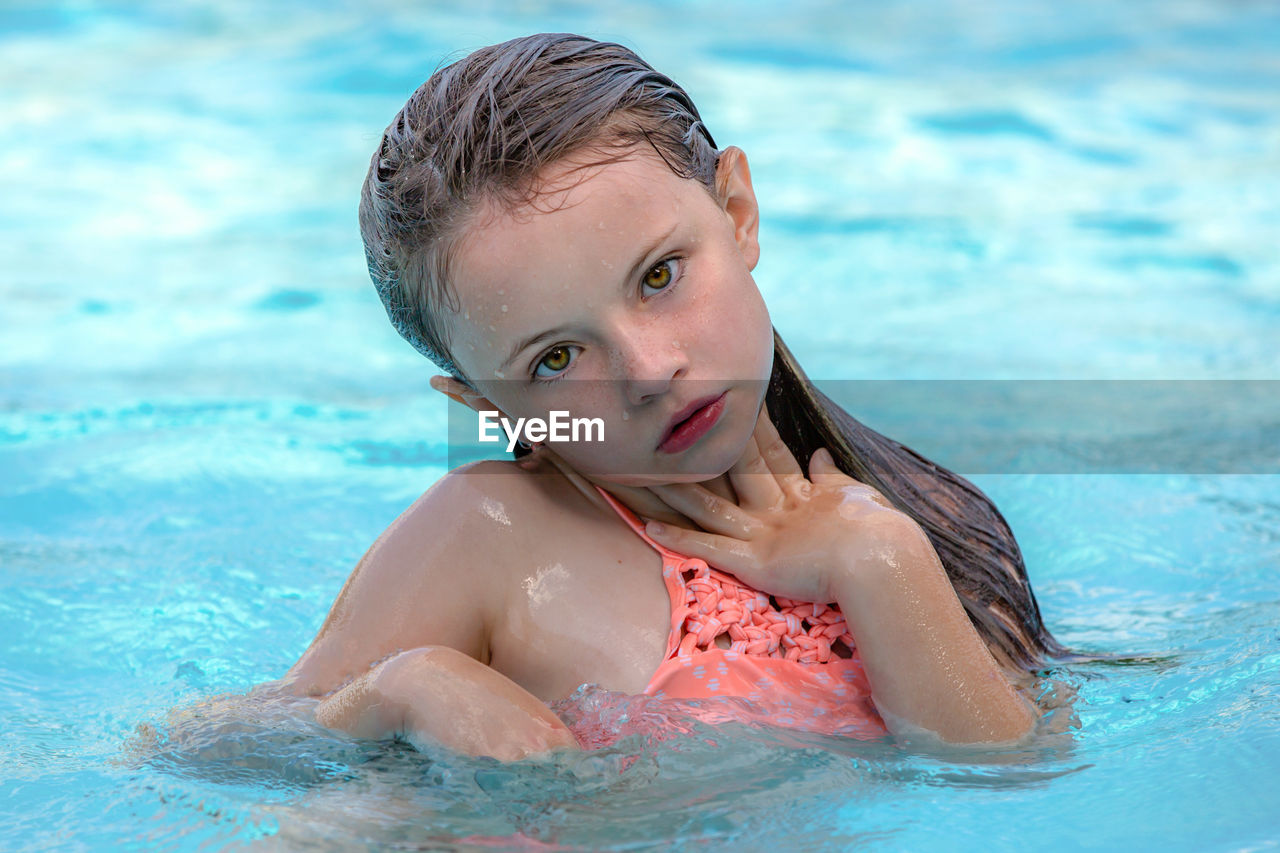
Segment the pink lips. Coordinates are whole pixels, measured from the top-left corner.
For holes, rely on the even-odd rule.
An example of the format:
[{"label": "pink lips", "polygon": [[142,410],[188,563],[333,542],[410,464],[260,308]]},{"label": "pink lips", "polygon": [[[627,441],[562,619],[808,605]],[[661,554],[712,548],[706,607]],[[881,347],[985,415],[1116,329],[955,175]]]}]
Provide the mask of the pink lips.
[{"label": "pink lips", "polygon": [[714,426],[723,412],[725,392],[718,396],[705,398],[696,401],[676,415],[657,449],[666,453],[678,453],[691,446]]}]

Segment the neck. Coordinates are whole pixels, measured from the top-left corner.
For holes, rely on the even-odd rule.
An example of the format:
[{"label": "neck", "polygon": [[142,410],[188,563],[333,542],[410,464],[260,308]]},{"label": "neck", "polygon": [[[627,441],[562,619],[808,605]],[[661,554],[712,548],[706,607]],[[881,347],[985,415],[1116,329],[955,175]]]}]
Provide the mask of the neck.
[{"label": "neck", "polygon": [[[701,529],[699,525],[667,504],[659,495],[648,487],[619,485],[579,472],[556,454],[544,447],[534,451],[536,455],[551,463],[592,502],[609,509],[594,487],[603,489],[645,520],[656,520],[671,523],[688,528]],[[736,495],[727,473],[698,483],[716,495],[737,503]]]}]

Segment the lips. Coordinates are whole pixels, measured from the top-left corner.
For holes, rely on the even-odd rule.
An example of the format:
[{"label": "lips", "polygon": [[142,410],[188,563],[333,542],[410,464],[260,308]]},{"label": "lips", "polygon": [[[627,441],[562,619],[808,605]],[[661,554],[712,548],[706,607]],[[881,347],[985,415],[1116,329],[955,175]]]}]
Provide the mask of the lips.
[{"label": "lips", "polygon": [[659,450],[670,453],[680,452],[693,444],[714,425],[723,411],[724,405],[723,399],[726,392],[716,395],[710,395],[694,401],[676,413],[667,427],[658,446]]}]

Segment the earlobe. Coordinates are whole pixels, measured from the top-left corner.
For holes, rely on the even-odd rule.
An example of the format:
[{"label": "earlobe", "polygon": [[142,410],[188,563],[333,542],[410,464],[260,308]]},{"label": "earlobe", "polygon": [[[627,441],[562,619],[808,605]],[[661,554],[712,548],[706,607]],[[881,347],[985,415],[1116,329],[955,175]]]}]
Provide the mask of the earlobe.
[{"label": "earlobe", "polygon": [[731,146],[721,152],[717,163],[716,188],[721,207],[727,214],[734,229],[734,236],[749,270],[754,269],[759,259],[758,227],[759,223],[759,211],[745,153],[737,147]]},{"label": "earlobe", "polygon": [[487,411],[497,411],[498,407],[485,397],[465,383],[451,376],[439,375],[434,375],[428,380],[431,387],[453,400],[478,412]]}]

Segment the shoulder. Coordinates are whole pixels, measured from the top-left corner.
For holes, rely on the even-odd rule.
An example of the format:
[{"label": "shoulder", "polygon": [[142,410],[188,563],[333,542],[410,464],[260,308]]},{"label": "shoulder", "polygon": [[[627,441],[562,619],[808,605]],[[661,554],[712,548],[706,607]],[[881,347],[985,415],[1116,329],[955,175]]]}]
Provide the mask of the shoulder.
[{"label": "shoulder", "polygon": [[387,527],[361,559],[350,581],[384,588],[389,582],[431,586],[435,595],[444,593],[436,584],[447,578],[452,588],[487,587],[494,566],[525,549],[543,509],[538,500],[542,488],[532,475],[516,463],[490,459],[461,466],[446,473]]},{"label": "shoulder", "polygon": [[399,515],[373,543],[353,569],[312,644],[288,675],[298,692],[316,695],[331,691],[380,660],[400,650],[429,645],[448,646],[487,663],[490,628],[503,606],[512,568],[537,559],[547,508],[539,504],[549,486],[517,463],[494,460],[472,463],[449,471]]},{"label": "shoulder", "polygon": [[511,514],[530,509],[521,499],[533,495],[533,485],[529,473],[516,463],[502,460],[485,460],[460,466],[447,472],[393,521],[375,544],[398,539],[416,539],[433,536],[461,525],[471,528],[509,527],[512,520]]},{"label": "shoulder", "polygon": [[535,535],[548,524],[553,524],[575,501],[576,492],[554,466],[527,459],[521,461],[485,460],[462,465],[448,472],[401,514],[375,542],[374,548],[403,543],[415,548],[457,537],[459,533],[482,544],[497,545],[513,539],[542,538]]}]

